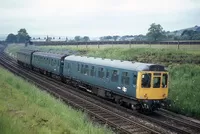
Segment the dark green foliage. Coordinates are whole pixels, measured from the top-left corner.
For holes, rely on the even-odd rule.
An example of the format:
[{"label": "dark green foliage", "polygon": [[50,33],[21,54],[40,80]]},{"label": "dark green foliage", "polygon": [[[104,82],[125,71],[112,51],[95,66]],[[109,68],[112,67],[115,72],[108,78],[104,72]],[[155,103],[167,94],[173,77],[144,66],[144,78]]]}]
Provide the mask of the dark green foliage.
[{"label": "dark green foliage", "polygon": [[170,81],[169,98],[173,100],[174,102],[173,106],[172,104],[172,109],[178,113],[181,113],[186,114],[190,116],[196,116],[200,117],[200,104],[199,106],[200,98],[200,66],[187,64],[185,65],[181,65],[171,66],[169,67],[170,77]]},{"label": "dark green foliage", "polygon": [[11,34],[8,35],[6,39],[6,42],[10,43],[14,43],[18,40],[17,39],[16,35],[15,35],[11,33]]},{"label": "dark green foliage", "polygon": [[181,35],[181,39],[188,40],[199,40],[200,38],[200,32],[192,30],[184,30]]},{"label": "dark green foliage", "polygon": [[23,43],[31,39],[30,38],[30,37],[27,32],[26,29],[22,28],[24,29],[20,29],[18,32],[17,37],[17,42],[19,43]]},{"label": "dark green foliage", "polygon": [[159,24],[152,23],[150,26],[150,28],[148,30],[147,36],[151,38],[152,39],[154,40],[152,41],[157,41],[163,37],[164,36],[164,32],[162,26]]},{"label": "dark green foliage", "polygon": [[17,35],[12,34],[12,33],[7,36],[6,41],[6,42],[11,43],[24,43],[30,40],[30,37],[27,32],[26,29],[22,28],[24,29],[21,29],[19,30]]},{"label": "dark green foliage", "polygon": [[74,40],[78,42],[79,41],[81,41],[81,37],[80,36],[76,36],[75,35]]},{"label": "dark green foliage", "polygon": [[87,36],[82,37],[80,36],[75,36],[74,39],[74,41],[78,42],[80,41],[83,42],[81,41],[86,42],[90,41],[90,38]]},{"label": "dark green foliage", "polygon": [[81,39],[85,42],[91,41],[89,40],[91,39],[87,36],[85,36]]},{"label": "dark green foliage", "polygon": [[115,35],[117,36],[113,36],[114,41],[115,41],[121,36]]},{"label": "dark green foliage", "polygon": [[113,37],[111,36],[104,36],[99,38],[101,39],[99,40],[103,41],[107,41],[113,39]]}]

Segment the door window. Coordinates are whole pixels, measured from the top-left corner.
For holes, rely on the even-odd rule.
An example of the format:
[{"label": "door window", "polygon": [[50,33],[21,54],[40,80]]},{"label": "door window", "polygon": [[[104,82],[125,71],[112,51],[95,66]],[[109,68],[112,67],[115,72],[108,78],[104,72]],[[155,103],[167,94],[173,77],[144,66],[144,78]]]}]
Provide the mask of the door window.
[{"label": "door window", "polygon": [[127,85],[129,85],[129,80],[130,80],[128,72],[122,72],[121,83]]},{"label": "door window", "polygon": [[142,88],[150,88],[151,86],[151,73],[144,73],[146,74],[142,74],[142,86],[141,84]]},{"label": "door window", "polygon": [[77,64],[77,71],[80,72],[80,64]]},{"label": "door window", "polygon": [[103,68],[99,68],[98,74],[99,78],[103,78],[104,76],[104,69]]},{"label": "door window", "polygon": [[167,88],[167,85],[168,81],[167,83],[168,79],[168,75],[167,74],[163,74],[162,79],[162,88]]},{"label": "door window", "polygon": [[93,65],[91,68],[90,74],[91,76],[95,76],[96,71],[95,73],[95,67]]},{"label": "door window", "polygon": [[119,77],[119,73],[118,70],[113,70],[112,73],[111,81],[114,82],[118,82]]},{"label": "door window", "polygon": [[84,73],[85,75],[89,75],[89,69],[88,65],[85,65]]},{"label": "door window", "polygon": [[153,84],[153,88],[160,88],[161,81],[161,77],[154,77]]}]

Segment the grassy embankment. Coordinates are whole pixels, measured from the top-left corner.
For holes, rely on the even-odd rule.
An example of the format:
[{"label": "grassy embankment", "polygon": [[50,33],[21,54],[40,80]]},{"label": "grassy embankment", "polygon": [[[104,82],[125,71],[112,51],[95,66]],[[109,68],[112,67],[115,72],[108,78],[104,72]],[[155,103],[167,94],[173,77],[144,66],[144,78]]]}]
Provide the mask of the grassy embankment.
[{"label": "grassy embankment", "polygon": [[162,64],[167,66],[170,74],[170,79],[169,98],[175,102],[171,109],[179,113],[185,114],[189,116],[193,116],[200,117],[200,104],[199,106],[200,98],[200,65],[199,67],[200,61],[200,51],[196,50],[190,50],[186,49],[182,50],[170,49],[136,48],[108,48],[104,47],[99,49],[92,47],[85,48],[81,47],[77,48],[78,47],[54,46],[41,46],[40,48],[43,50],[48,51],[51,49],[58,52],[62,50],[69,49],[79,51],[83,55],[93,56],[98,57],[116,59],[134,61],[153,63],[157,63]]},{"label": "grassy embankment", "polygon": [[88,120],[87,115],[81,112],[82,111],[77,111],[73,110],[70,106],[65,105],[62,101],[55,99],[47,93],[38,89],[34,86],[28,83],[24,80],[16,76],[1,68],[0,69],[0,133],[5,134],[24,134],[47,133],[67,133],[65,134],[76,133],[78,134],[83,133],[89,133],[93,134],[100,133],[98,134],[107,133],[113,133],[104,126],[95,125]]}]

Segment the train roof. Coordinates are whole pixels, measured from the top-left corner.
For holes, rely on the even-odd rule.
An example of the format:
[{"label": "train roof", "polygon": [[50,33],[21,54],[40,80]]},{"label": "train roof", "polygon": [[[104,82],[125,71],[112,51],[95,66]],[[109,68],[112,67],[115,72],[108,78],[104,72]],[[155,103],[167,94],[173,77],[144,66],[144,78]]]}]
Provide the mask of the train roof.
[{"label": "train roof", "polygon": [[21,49],[16,53],[26,54],[30,54],[37,51],[39,50],[35,50],[25,49]]},{"label": "train roof", "polygon": [[125,61],[117,60],[105,59],[92,57],[80,56],[71,55],[66,57],[65,56],[65,60],[74,61],[84,63],[92,64],[102,66],[106,66],[110,67],[123,69],[127,70],[136,71],[165,71],[164,66],[155,64],[145,63],[137,62]]},{"label": "train roof", "polygon": [[34,52],[33,55],[41,56],[53,58],[57,58],[61,59],[63,57],[67,55],[65,54],[58,54],[45,52]]}]

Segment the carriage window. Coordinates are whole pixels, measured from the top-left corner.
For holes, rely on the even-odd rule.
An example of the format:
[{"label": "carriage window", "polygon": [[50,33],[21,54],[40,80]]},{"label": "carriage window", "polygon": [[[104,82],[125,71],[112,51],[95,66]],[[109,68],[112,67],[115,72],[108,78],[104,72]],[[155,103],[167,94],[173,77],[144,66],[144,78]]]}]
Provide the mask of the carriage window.
[{"label": "carriage window", "polygon": [[104,69],[103,68],[99,68],[98,74],[99,78],[103,78],[104,76]]},{"label": "carriage window", "polygon": [[167,74],[163,74],[162,81],[162,88],[167,88],[168,75]]},{"label": "carriage window", "polygon": [[95,73],[95,67],[93,66],[92,65],[90,75],[93,76],[95,76],[96,71]]},{"label": "carriage window", "polygon": [[53,59],[51,59],[51,63],[52,67],[54,64],[53,63]]},{"label": "carriage window", "polygon": [[117,70],[113,70],[112,73],[111,81],[114,82],[118,82],[119,72]]},{"label": "carriage window", "polygon": [[56,64],[56,60],[53,60],[52,58],[52,63],[53,61],[52,65],[55,66]]},{"label": "carriage window", "polygon": [[83,75],[84,71],[84,65],[82,63],[81,68],[81,72]]},{"label": "carriage window", "polygon": [[54,66],[56,66],[56,62],[58,61],[54,60]]},{"label": "carriage window", "polygon": [[48,64],[48,58],[46,58],[46,64]]},{"label": "carriage window", "polygon": [[67,66],[68,70],[70,70],[70,63],[68,63]]},{"label": "carriage window", "polygon": [[151,73],[145,73],[147,74],[142,74],[142,88],[150,88],[151,86]]},{"label": "carriage window", "polygon": [[77,69],[78,72],[80,72],[80,64],[78,64]]},{"label": "carriage window", "polygon": [[89,75],[89,70],[88,65],[85,65],[84,73],[85,75]]},{"label": "carriage window", "polygon": [[133,84],[136,85],[137,79],[137,75],[135,74],[133,74]]},{"label": "carriage window", "polygon": [[109,78],[109,71],[107,70],[106,74],[106,78]]},{"label": "carriage window", "polygon": [[130,80],[128,72],[122,72],[121,83],[127,85],[129,85],[129,80]]},{"label": "carriage window", "polygon": [[154,77],[153,80],[153,88],[160,88],[161,81],[161,77]]}]

